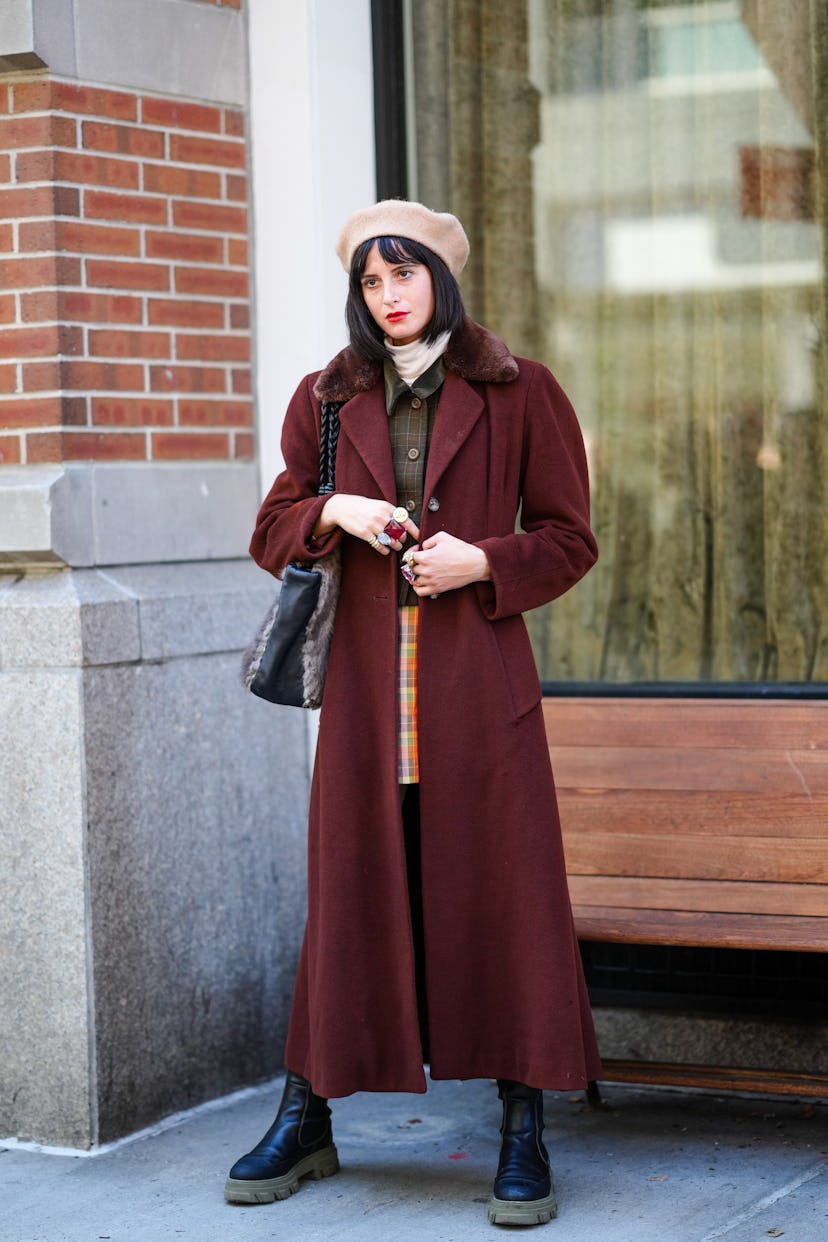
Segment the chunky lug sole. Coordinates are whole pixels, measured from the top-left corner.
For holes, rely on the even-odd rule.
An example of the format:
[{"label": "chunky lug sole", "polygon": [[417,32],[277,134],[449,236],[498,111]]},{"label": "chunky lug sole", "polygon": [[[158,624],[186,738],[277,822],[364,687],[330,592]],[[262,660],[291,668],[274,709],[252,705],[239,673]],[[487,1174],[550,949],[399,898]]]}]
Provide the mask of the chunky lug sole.
[{"label": "chunky lug sole", "polygon": [[532,1201],[502,1200],[492,1196],[488,1206],[488,1218],[490,1223],[497,1225],[534,1225],[547,1223],[557,1216],[557,1204],[554,1188],[549,1196]]},{"label": "chunky lug sole", "polygon": [[228,1178],[224,1188],[224,1197],[228,1203],[261,1204],[287,1199],[298,1191],[302,1177],[318,1180],[336,1174],[340,1168],[336,1147],[332,1145],[317,1152],[312,1153],[298,1161],[291,1170],[279,1177],[265,1180],[247,1180]]}]

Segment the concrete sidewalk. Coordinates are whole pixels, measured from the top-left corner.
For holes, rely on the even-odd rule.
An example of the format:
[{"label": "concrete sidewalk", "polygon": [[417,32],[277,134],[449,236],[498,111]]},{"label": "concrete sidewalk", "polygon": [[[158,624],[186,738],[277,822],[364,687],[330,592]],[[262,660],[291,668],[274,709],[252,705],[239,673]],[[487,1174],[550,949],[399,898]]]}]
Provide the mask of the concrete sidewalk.
[{"label": "concrete sidewalk", "polygon": [[342,1166],[339,1175],[320,1182],[304,1182],[299,1193],[283,1203],[239,1208],[223,1202],[222,1188],[229,1165],[256,1142],[272,1120],[283,1084],[279,1081],[177,1120],[156,1132],[90,1156],[45,1154],[16,1147],[0,1148],[0,1242],[257,1242],[276,1238],[292,1242],[461,1242],[507,1235],[561,1242],[750,1242],[782,1236],[786,1242],[824,1242],[828,1237],[828,1104],[607,1085],[603,1109],[589,1109],[580,1095],[546,1093],[546,1137],[555,1170],[560,1216],[548,1225],[519,1230],[489,1226],[485,1212],[498,1153],[500,1109],[494,1085],[481,1081],[432,1083],[427,1095],[361,1095],[333,1102],[334,1131]]}]

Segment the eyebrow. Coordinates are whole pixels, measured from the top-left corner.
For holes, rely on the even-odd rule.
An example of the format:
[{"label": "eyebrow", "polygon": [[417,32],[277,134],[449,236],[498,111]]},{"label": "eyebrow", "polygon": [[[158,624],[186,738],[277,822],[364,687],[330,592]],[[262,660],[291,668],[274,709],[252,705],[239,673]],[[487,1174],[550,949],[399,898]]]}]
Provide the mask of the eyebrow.
[{"label": "eyebrow", "polygon": [[[414,260],[403,260],[387,264],[393,272],[401,268],[407,268],[423,265]],[[362,280],[369,278],[376,278],[380,274],[371,270],[365,270],[360,278]]]}]

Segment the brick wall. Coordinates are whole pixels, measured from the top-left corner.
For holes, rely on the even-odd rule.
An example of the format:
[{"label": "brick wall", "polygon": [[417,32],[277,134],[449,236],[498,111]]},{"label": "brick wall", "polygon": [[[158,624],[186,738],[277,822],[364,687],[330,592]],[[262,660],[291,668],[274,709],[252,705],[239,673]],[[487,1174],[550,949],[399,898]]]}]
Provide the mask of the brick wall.
[{"label": "brick wall", "polygon": [[79,460],[153,460],[251,457],[254,451],[250,364],[246,150],[243,113],[233,108],[38,76],[11,76],[0,84],[0,464]]}]

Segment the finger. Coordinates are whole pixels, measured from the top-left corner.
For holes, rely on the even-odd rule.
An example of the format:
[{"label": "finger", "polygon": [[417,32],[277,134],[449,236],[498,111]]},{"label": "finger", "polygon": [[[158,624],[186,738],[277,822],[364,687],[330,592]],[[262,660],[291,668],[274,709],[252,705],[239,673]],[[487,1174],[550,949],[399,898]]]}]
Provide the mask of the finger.
[{"label": "finger", "polygon": [[414,586],[415,593],[421,598],[436,599],[440,597],[440,592],[435,590],[433,584],[428,584],[418,581]]},{"label": "finger", "polygon": [[424,589],[434,589],[433,584],[435,575],[431,569],[420,559],[412,566],[417,579],[416,585]]},{"label": "finger", "polygon": [[415,540],[419,540],[420,536],[419,529],[412,519],[408,518],[404,524],[407,531]]},{"label": "finger", "polygon": [[381,543],[375,534],[370,533],[365,537],[365,541],[373,551],[387,557],[390,553],[390,547]]}]

